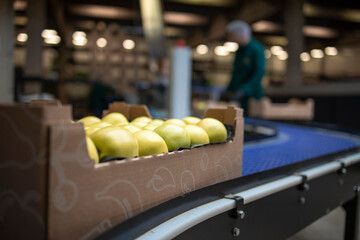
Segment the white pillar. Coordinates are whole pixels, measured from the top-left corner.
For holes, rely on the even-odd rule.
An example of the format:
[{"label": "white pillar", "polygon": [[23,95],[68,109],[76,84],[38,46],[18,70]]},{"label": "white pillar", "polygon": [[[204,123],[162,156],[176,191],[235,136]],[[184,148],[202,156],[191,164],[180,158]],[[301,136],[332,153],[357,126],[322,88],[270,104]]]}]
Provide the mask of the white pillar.
[{"label": "white pillar", "polygon": [[14,25],[13,18],[14,14],[13,9],[13,0],[1,0],[0,3],[0,74],[0,102],[14,102],[14,68],[13,64],[14,32]]},{"label": "white pillar", "polygon": [[170,67],[171,66],[169,99],[169,118],[176,118],[180,119],[187,116],[191,115],[191,110],[190,106],[191,102],[191,49],[188,47],[181,46],[176,46],[172,51]]}]

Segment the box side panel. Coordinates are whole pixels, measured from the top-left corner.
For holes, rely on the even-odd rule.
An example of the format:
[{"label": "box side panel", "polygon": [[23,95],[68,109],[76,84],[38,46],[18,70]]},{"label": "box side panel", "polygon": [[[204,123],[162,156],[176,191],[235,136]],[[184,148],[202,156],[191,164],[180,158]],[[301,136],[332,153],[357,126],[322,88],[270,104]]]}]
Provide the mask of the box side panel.
[{"label": "box side panel", "polygon": [[91,239],[116,224],[164,201],[197,189],[241,176],[242,164],[243,120],[236,111],[237,120],[235,124],[236,134],[231,142],[219,144],[214,144],[189,150],[178,151],[162,154],[99,164],[95,165],[89,158],[86,151],[85,133],[81,126],[76,124],[58,125],[52,126],[50,132],[50,174],[49,217],[50,239]]},{"label": "box side panel", "polygon": [[43,113],[42,109],[33,109],[17,106],[0,106],[0,136],[1,140],[0,149],[2,156],[0,159],[0,235],[5,239],[45,239],[46,235],[45,231],[46,225],[45,221],[46,209],[46,183],[47,129],[42,120]]}]

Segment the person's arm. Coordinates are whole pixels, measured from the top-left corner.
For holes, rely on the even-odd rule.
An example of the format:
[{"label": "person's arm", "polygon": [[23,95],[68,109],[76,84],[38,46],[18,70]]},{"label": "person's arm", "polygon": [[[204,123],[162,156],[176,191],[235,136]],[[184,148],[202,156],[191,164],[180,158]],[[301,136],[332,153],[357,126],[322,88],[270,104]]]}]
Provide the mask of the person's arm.
[{"label": "person's arm", "polygon": [[254,66],[253,71],[251,75],[247,81],[241,87],[241,89],[244,94],[244,95],[251,96],[256,96],[259,87],[261,87],[261,82],[263,75],[264,77],[265,69],[265,63],[264,50],[260,47],[254,51],[254,57],[253,55],[254,61]]}]

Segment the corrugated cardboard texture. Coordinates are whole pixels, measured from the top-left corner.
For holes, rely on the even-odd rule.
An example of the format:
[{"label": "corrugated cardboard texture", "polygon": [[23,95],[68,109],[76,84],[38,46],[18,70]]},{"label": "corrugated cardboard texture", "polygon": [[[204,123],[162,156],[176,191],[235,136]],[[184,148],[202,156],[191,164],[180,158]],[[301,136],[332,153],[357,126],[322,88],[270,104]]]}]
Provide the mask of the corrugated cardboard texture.
[{"label": "corrugated cardboard texture", "polygon": [[[50,173],[49,219],[50,239],[91,239],[112,226],[140,212],[167,200],[197,189],[220,182],[241,176],[242,162],[243,122],[241,109],[228,108],[230,109],[211,110],[207,116],[212,116],[234,126],[236,131],[234,139],[227,143],[217,144],[191,149],[156,155],[99,164],[95,166],[86,153],[85,134],[80,124],[52,125],[50,139],[50,160],[51,164]],[[138,107],[123,113],[131,119],[138,116],[137,111],[143,107]],[[118,111],[118,107],[111,110]]]},{"label": "corrugated cardboard texture", "polygon": [[2,239],[46,239],[46,231],[47,181],[48,133],[48,124],[58,122],[62,119],[70,119],[71,110],[68,106],[63,108],[55,107],[27,107],[19,105],[0,105],[0,136],[1,140],[0,149],[1,154],[0,163],[0,235]]}]

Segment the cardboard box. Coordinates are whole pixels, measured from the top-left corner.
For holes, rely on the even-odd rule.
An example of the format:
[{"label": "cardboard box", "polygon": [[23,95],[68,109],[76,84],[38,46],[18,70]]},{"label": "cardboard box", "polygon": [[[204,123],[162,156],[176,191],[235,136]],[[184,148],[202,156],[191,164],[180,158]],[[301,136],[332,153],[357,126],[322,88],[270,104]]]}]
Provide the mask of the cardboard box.
[{"label": "cardboard box", "polygon": [[[227,143],[211,144],[206,146],[161,154],[96,164],[88,157],[83,125],[79,123],[71,123],[71,106],[46,105],[40,102],[32,106],[16,105],[0,105],[0,134],[1,138],[0,151],[2,155],[0,162],[0,235],[5,239],[91,239],[116,224],[162,202],[197,189],[241,176],[242,162],[243,128],[242,110],[231,107],[224,109],[209,109],[206,114],[234,127],[235,131],[233,139]],[[110,112],[119,111],[131,120],[138,116],[150,114],[144,106],[132,106],[122,103],[114,103],[109,108]]]},{"label": "cardboard box", "polygon": [[308,99],[304,102],[294,98],[289,100],[288,103],[272,103],[268,97],[264,97],[259,100],[251,99],[249,101],[249,116],[251,117],[264,119],[275,120],[312,120],[314,115],[314,103],[313,99]]},{"label": "cardboard box", "polygon": [[228,106],[232,106],[236,108],[240,108],[241,107],[239,103],[240,102],[232,101],[228,102],[209,100],[205,100],[193,99],[192,102],[192,113],[193,115],[201,118],[206,113],[207,109],[212,108],[225,108]]}]

